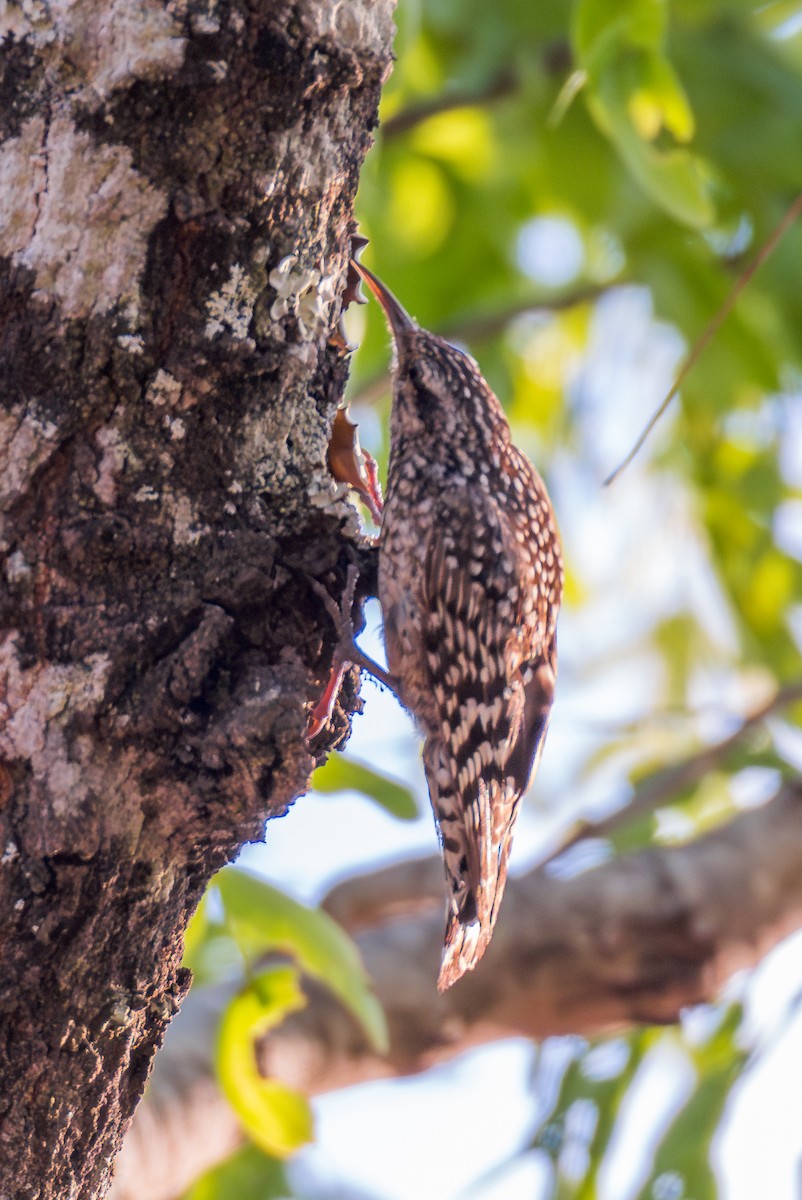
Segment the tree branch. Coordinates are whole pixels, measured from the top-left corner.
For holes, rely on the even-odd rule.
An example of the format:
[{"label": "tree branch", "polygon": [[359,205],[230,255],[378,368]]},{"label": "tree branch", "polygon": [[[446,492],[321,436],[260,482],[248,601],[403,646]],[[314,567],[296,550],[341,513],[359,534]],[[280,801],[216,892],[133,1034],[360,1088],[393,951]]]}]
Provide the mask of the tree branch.
[{"label": "tree branch", "polygon": [[425,101],[406,107],[382,123],[381,129],[384,140],[391,140],[408,132],[431,117],[456,109],[489,103],[512,94],[519,88],[518,74],[511,69],[507,69],[481,87],[461,92],[448,92],[431,98]]},{"label": "tree branch", "polygon": [[[381,124],[382,139],[389,140],[407,133],[431,117],[460,108],[489,104],[513,94],[521,88],[522,82],[519,72],[509,66],[477,88],[460,91],[449,91],[404,108]],[[543,73],[552,77],[561,78],[568,74],[572,66],[571,46],[567,40],[555,39],[543,45],[540,62]]]},{"label": "tree branch", "polygon": [[[262,1046],[262,1070],[312,1094],[370,1079],[418,1072],[475,1044],[512,1036],[542,1037],[570,1033],[592,1036],[640,1022],[674,1022],[683,1007],[712,1000],[735,970],[751,966],[802,923],[802,784],[786,785],[772,802],[689,844],[670,848],[654,848],[613,862],[566,881],[539,869],[510,881],[496,935],[480,968],[443,996],[434,991],[442,934],[442,865],[437,859],[406,863],[346,882],[331,893],[325,905],[355,936],[388,1017],[392,1043],[386,1060],[375,1056],[338,1002],[321,988],[309,988],[309,1006],[271,1033]],[[186,1046],[210,1045],[219,1010],[230,992],[190,997],[153,1072],[153,1097],[164,1096],[167,1079],[179,1094],[173,1063],[186,1070]],[[122,1160],[133,1173],[139,1155],[173,1156],[177,1147],[146,1143],[136,1123]],[[201,1069],[181,1096],[191,1112],[193,1090],[209,1098],[209,1077]],[[235,1119],[216,1108],[216,1134],[236,1135]],[[135,1200],[169,1200],[173,1192],[138,1189]],[[134,1194],[120,1189],[114,1200],[133,1200]]]}]

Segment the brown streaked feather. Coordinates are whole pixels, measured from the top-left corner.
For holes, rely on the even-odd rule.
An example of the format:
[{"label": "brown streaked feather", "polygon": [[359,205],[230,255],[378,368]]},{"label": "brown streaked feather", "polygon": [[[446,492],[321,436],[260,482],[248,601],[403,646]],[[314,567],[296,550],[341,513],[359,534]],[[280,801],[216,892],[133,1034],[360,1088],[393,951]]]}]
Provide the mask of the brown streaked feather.
[{"label": "brown streaked feather", "polygon": [[378,278],[359,270],[385,310],[395,343],[387,496],[379,544],[379,594],[385,618],[388,661],[401,699],[425,733],[424,762],[450,888],[449,917],[440,987],[448,986],[477,962],[489,941],[503,892],[515,813],[536,766],[546,729],[556,667],[555,628],[562,587],[560,545],[549,498],[537,472],[512,443],[507,418],[474,361],[446,341],[420,328]]},{"label": "brown streaked feather", "polygon": [[[440,829],[446,873],[450,886],[449,916],[440,986],[446,986],[475,965],[489,942],[505,886],[512,830],[520,799],[529,782],[545,732],[553,687],[546,686],[552,668],[541,658],[544,631],[539,621],[525,623],[527,597],[514,591],[520,570],[515,556],[522,552],[505,515],[490,497],[482,496],[482,512],[477,514],[475,497],[456,494],[440,506],[427,547],[421,610],[424,647],[434,660],[431,665],[437,721],[425,759],[432,803]],[[495,560],[492,584],[472,571],[479,532],[485,540],[482,556],[491,551]]]}]

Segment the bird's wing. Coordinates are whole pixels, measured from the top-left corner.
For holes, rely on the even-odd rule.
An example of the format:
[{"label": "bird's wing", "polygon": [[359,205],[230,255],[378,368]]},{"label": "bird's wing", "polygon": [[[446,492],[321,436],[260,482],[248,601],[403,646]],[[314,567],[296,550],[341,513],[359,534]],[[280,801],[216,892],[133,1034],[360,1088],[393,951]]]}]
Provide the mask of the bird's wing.
[{"label": "bird's wing", "polygon": [[513,825],[521,795],[529,783],[544,739],[555,674],[542,649],[544,631],[537,602],[529,587],[515,523],[491,497],[466,491],[451,494],[440,505],[426,549],[423,586],[422,636],[440,728],[426,740],[424,759],[432,802],[440,831],[452,899],[440,987],[448,986],[479,959],[490,937],[504,888]]}]

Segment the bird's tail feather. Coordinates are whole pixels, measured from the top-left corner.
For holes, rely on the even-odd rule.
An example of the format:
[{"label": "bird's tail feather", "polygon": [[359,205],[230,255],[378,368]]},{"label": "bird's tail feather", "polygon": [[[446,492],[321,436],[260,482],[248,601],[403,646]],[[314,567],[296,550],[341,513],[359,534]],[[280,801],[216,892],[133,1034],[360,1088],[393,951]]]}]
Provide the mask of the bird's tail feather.
[{"label": "bird's tail feather", "polygon": [[495,788],[480,783],[477,800],[474,806],[476,820],[467,837],[469,868],[461,905],[450,910],[437,989],[444,991],[469,970],[473,970],[483,955],[491,939],[506,884],[507,870],[517,799],[510,795],[508,805],[498,805],[494,814],[491,799],[498,799]]},{"label": "bird's tail feather", "polygon": [[424,747],[424,757],[432,802],[440,829],[444,862],[449,889],[449,913],[438,989],[443,991],[476,966],[491,939],[505,886],[512,831],[519,795],[512,779],[494,774],[486,765],[482,776],[479,763],[472,779],[466,784],[455,778],[445,782],[454,771],[453,757],[441,742],[430,737]]},{"label": "bird's tail feather", "polygon": [[467,923],[463,923],[457,914],[452,913],[449,917],[445,938],[441,966],[437,986],[439,991],[443,992],[453,985],[467,970],[473,970],[483,954],[489,941],[491,931],[482,928],[478,920]]}]

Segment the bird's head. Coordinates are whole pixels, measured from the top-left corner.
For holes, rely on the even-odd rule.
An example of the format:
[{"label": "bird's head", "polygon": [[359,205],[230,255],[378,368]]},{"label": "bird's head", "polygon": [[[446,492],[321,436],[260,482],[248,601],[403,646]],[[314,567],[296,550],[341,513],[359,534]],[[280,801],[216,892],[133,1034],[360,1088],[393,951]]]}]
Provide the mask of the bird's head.
[{"label": "bird's head", "polygon": [[421,424],[429,432],[447,433],[474,421],[478,414],[487,418],[490,410],[500,415],[498,403],[483,378],[475,361],[461,350],[439,337],[421,328],[387,287],[362,264],[354,261],[353,265],[384,311],[394,342],[393,378],[394,390],[394,413],[399,419]]}]

